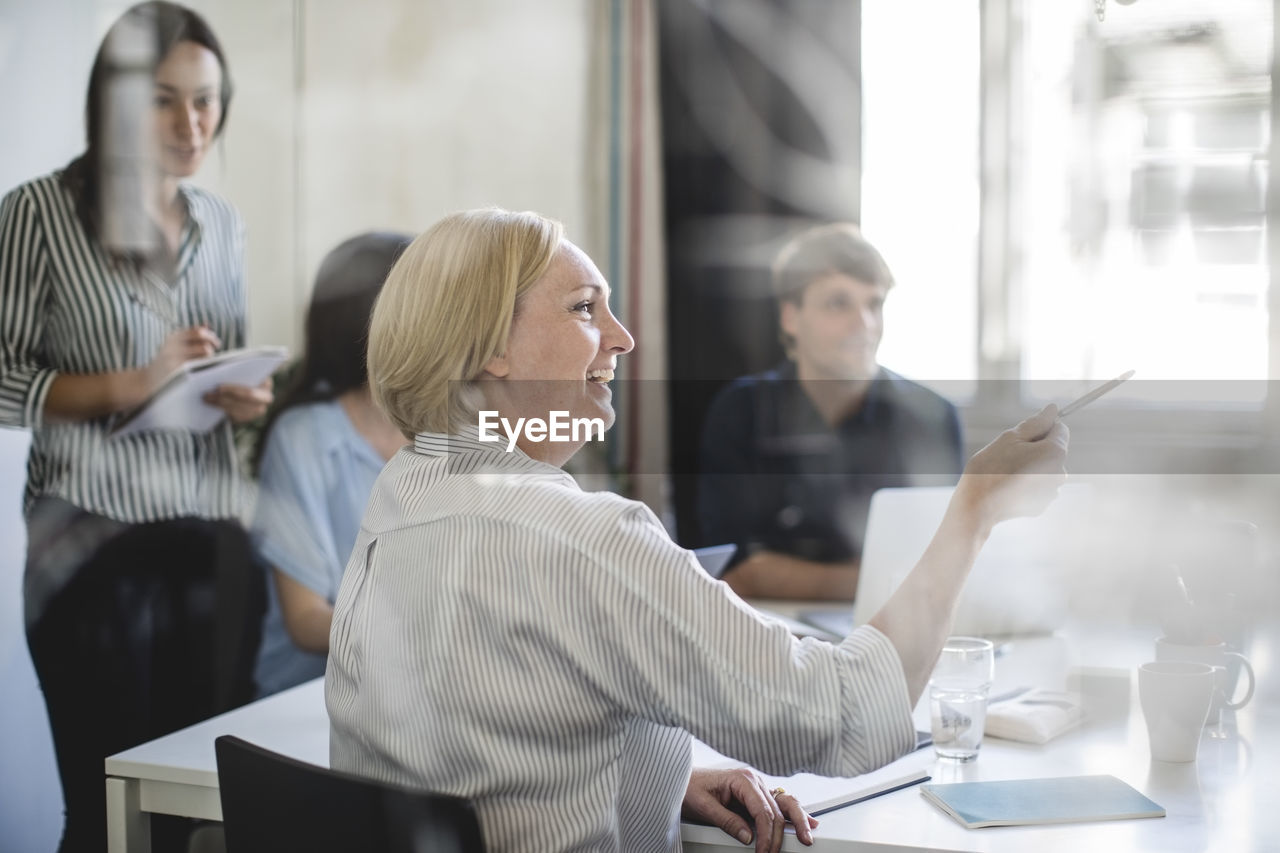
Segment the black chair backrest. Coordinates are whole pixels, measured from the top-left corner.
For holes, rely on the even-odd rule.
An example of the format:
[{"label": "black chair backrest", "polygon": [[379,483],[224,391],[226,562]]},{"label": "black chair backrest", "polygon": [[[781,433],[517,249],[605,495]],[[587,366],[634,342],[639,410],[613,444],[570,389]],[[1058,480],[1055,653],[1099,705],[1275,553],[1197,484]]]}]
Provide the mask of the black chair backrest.
[{"label": "black chair backrest", "polygon": [[320,853],[483,853],[482,837],[473,806],[465,799],[399,787],[295,760],[228,734],[215,739],[215,746],[227,853],[281,853],[288,850]]}]

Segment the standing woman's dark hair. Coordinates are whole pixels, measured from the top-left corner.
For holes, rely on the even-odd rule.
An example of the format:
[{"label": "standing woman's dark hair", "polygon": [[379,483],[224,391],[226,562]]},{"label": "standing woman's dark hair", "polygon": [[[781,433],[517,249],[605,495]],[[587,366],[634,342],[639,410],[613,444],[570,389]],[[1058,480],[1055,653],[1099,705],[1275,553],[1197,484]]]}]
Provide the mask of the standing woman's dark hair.
[{"label": "standing woman's dark hair", "polygon": [[[122,136],[131,144],[139,141],[128,138],[133,130],[123,112],[136,111],[139,117],[150,100],[152,80],[157,67],[179,42],[187,41],[207,49],[216,58],[221,70],[220,116],[213,135],[217,139],[225,128],[234,89],[222,46],[208,23],[195,11],[165,0],[151,0],[131,7],[110,28],[98,50],[90,74],[85,109],[86,149],[65,168],[61,179],[75,200],[76,212],[86,232],[98,239],[112,254],[137,260],[141,250],[150,247],[150,235],[131,226],[141,221],[140,199],[133,197],[133,189],[145,167],[136,150],[119,150]],[[122,110],[120,90],[129,93],[124,99],[129,109]]]},{"label": "standing woman's dark hair", "polygon": [[324,258],[317,273],[305,323],[304,354],[264,425],[254,456],[254,471],[258,469],[266,441],[276,420],[290,408],[309,403],[335,399],[346,392],[364,387],[368,383],[366,352],[369,322],[373,307],[388,273],[411,239],[408,235],[391,232],[370,232],[350,238],[337,246]]},{"label": "standing woman's dark hair", "polygon": [[[106,837],[103,758],[250,700],[266,592],[243,525],[250,493],[239,469],[231,425],[261,418],[272,399],[269,386],[220,385],[202,399],[224,417],[210,429],[156,428],[123,434],[113,429],[182,363],[245,345],[244,223],[234,206],[214,193],[188,183],[205,162],[225,124],[232,93],[225,55],[210,26],[195,12],[170,2],[146,2],[129,8],[108,30],[92,67],[86,106],[87,148],[64,169],[31,179],[0,196],[0,426],[31,430],[23,509],[28,533],[23,599],[27,644],[48,712],[67,817],[60,852],[103,851]],[[151,825],[157,849],[181,849],[185,827],[158,818]]]}]

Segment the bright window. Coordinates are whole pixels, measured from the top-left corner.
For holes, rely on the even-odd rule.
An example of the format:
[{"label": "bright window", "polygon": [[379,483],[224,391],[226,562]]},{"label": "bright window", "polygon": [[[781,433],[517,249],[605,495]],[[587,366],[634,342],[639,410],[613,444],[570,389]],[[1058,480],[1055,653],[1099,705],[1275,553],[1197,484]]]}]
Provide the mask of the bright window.
[{"label": "bright window", "polygon": [[897,282],[885,308],[886,333],[878,356],[885,366],[923,382],[977,378],[977,257],[979,214],[978,152],[979,134],[979,32],[977,3],[931,0],[927,3],[872,2],[862,3],[863,139],[862,217],[863,233],[884,254]]},{"label": "bright window", "polygon": [[[1259,380],[1267,378],[1268,334],[1265,202],[1270,124],[1271,4],[1266,0],[1218,0],[1214,3],[1145,0],[1128,5],[1107,4],[1105,21],[1097,22],[1090,3],[1020,3],[1021,71],[1011,89],[1011,197],[1017,225],[1010,230],[1012,287],[1021,305],[1020,372],[1024,380],[1111,376],[1131,367],[1145,380]],[[1202,400],[1209,383],[1196,383],[1198,402],[1247,402],[1261,399],[1262,382],[1221,385],[1225,399]],[[1161,383],[1141,383],[1124,390],[1130,394],[1157,394]]]},{"label": "bright window", "polygon": [[1266,200],[1271,120],[1272,4],[1266,0],[1144,0],[1124,5],[1107,1],[1105,21],[1096,20],[1093,2],[927,0],[923,3],[863,3],[864,170],[862,207],[864,232],[886,255],[900,285],[887,304],[883,364],[922,381],[1005,377],[1022,379],[994,392],[1007,398],[1061,397],[1064,380],[1103,379],[1134,367],[1143,380],[1251,380],[1238,382],[1130,383],[1111,399],[1202,407],[1260,403],[1268,376],[1269,340]]}]

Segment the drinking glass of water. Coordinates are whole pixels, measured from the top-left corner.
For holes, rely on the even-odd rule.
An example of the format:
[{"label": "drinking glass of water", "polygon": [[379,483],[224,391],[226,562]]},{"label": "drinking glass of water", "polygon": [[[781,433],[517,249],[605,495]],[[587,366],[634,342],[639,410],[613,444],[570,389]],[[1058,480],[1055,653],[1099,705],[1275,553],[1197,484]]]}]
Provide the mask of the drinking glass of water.
[{"label": "drinking glass of water", "polygon": [[929,682],[931,729],[936,753],[939,757],[964,762],[973,761],[977,756],[982,740],[989,689],[994,679],[994,647],[992,642],[981,638],[955,636],[946,641]]}]

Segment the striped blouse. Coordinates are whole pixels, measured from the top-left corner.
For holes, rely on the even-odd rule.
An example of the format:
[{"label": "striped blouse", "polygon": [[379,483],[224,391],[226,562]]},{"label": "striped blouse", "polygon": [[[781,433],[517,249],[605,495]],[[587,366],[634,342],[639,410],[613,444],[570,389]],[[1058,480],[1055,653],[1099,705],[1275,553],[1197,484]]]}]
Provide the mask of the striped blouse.
[{"label": "striped blouse", "polygon": [[74,201],[55,173],[17,187],[0,200],[0,425],[31,428],[32,438],[24,505],[28,514],[37,498],[51,495],[94,513],[131,523],[186,516],[225,518],[240,514],[242,498],[231,429],[227,422],[207,434],[160,430],[114,438],[107,435],[120,414],[77,423],[45,423],[42,415],[49,388],[58,373],[96,373],[138,368],[150,362],[169,333],[200,323],[212,329],[228,349],[244,345],[243,224],[230,204],[206,191],[186,186],[179,190],[190,214],[181,236],[176,280],[171,284],[152,271],[116,262],[85,230],[76,215]]},{"label": "striped blouse", "polygon": [[476,439],[474,431],[461,436],[420,435],[386,465],[375,486],[336,602],[326,683],[332,767],[474,799],[490,851],[665,851],[679,849],[679,812],[691,767],[691,733],[717,750],[775,775],[804,771],[851,777],[885,764],[914,747],[914,731],[901,663],[888,639],[870,626],[859,629],[839,645],[794,638],[783,625],[764,618],[700,569],[693,555],[673,543],[648,507],[609,493],[584,493],[564,471]]}]

